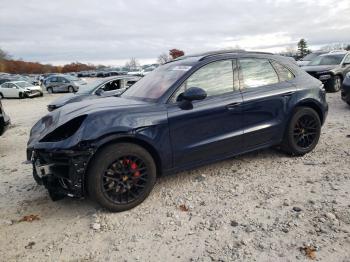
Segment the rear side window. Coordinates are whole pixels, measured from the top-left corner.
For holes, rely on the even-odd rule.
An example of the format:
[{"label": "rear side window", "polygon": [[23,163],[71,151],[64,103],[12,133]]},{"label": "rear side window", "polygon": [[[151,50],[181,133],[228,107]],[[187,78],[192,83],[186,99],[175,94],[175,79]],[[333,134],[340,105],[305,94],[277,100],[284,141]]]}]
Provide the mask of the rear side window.
[{"label": "rear side window", "polygon": [[277,76],[276,72],[269,61],[269,60],[265,59],[255,58],[240,58],[241,75],[243,88],[254,88],[274,84],[279,82],[278,76]]},{"label": "rear side window", "polygon": [[271,62],[277,73],[279,77],[280,82],[287,81],[293,79],[295,77],[293,73],[291,71],[281,64],[275,61],[271,61]]}]

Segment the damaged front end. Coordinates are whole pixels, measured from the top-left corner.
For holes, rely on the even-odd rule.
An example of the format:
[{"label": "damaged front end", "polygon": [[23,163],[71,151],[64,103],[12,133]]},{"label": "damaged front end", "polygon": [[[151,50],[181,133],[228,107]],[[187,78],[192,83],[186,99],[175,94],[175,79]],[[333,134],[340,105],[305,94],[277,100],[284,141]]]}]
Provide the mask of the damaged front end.
[{"label": "damaged front end", "polygon": [[87,116],[85,115],[73,118],[62,124],[57,121],[59,112],[48,116],[40,120],[33,128],[31,132],[27,150],[27,159],[33,164],[33,177],[38,184],[43,185],[48,189],[50,197],[54,200],[59,200],[66,196],[81,198],[85,196],[84,179],[88,163],[94,152],[94,150],[85,143],[81,141],[81,126]]},{"label": "damaged front end", "polygon": [[85,196],[85,190],[84,185],[86,169],[89,161],[93,154],[93,150],[91,149],[69,150],[53,151],[41,149],[39,150],[32,150],[28,149],[28,155],[30,155],[30,159],[33,166],[33,177],[37,183],[46,187],[52,200],[58,200],[63,198],[66,196],[81,198]]}]

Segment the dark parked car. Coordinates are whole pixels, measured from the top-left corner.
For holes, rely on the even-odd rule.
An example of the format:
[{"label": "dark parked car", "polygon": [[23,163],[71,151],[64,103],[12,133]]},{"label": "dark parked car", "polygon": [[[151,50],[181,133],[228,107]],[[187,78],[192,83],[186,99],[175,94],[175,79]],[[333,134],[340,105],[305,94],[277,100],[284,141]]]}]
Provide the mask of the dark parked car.
[{"label": "dark parked car", "polygon": [[327,91],[333,92],[337,92],[340,90],[342,82],[345,76],[350,70],[350,52],[332,52],[327,54],[321,55],[317,57],[313,60],[306,66],[302,67],[306,72],[323,82]]},{"label": "dark parked car", "polygon": [[312,60],[321,55],[324,54],[329,53],[325,51],[316,51],[314,52],[309,54],[302,58],[296,63],[300,66],[305,66],[309,64]]},{"label": "dark parked car", "polygon": [[303,155],[313,150],[317,144],[321,133],[321,126],[326,118],[328,107],[322,83],[309,75],[288,59],[278,56],[261,53],[241,52],[215,52],[198,55],[183,57],[161,66],[137,82],[119,97],[111,97],[69,104],[48,114],[36,123],[31,130],[27,150],[27,157],[32,161],[34,178],[40,184],[44,184],[53,199],[58,199],[66,196],[83,197],[88,195],[104,207],[112,211],[123,211],[134,207],[139,204],[148,196],[156,181],[157,176],[171,174],[255,150],[275,146],[279,146],[290,155]]},{"label": "dark parked car", "polygon": [[9,116],[5,113],[2,105],[1,98],[0,101],[0,136],[4,133],[10,124],[10,120]]},{"label": "dark parked car", "polygon": [[344,79],[341,90],[341,96],[342,100],[346,102],[349,106],[350,104],[350,73],[348,73]]},{"label": "dark parked car", "polygon": [[112,77],[101,79],[96,80],[79,89],[77,93],[72,94],[68,94],[57,99],[51,102],[48,106],[48,111],[52,111],[65,105],[71,103],[78,102],[83,100],[87,100],[106,97],[119,95],[125,91],[128,88],[139,80],[140,78],[123,76],[117,77]]},{"label": "dark parked car", "polygon": [[80,87],[86,85],[86,82],[76,77],[69,75],[54,75],[49,77],[44,80],[44,85],[48,93],[61,92],[66,92],[73,93],[78,91]]}]

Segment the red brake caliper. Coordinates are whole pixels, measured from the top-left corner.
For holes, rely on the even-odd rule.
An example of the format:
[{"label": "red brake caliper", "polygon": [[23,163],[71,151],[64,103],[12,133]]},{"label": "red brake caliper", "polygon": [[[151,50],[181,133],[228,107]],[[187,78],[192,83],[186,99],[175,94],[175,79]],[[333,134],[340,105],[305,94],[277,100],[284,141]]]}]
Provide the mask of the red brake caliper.
[{"label": "red brake caliper", "polygon": [[138,165],[134,162],[129,162],[132,164],[130,165],[132,170],[135,170],[136,172],[132,175],[135,177],[139,177],[140,175],[140,171],[137,171],[136,170],[138,169]]}]

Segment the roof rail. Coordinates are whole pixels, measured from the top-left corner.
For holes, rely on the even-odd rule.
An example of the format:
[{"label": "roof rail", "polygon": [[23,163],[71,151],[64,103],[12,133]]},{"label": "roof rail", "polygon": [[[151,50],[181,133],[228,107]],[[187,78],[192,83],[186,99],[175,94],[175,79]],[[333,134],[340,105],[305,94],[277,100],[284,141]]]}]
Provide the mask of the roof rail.
[{"label": "roof rail", "polygon": [[265,52],[254,51],[236,50],[218,50],[220,51],[215,51],[202,54],[204,55],[198,60],[201,61],[209,57],[211,57],[217,55],[223,54],[236,53],[245,53],[260,54],[264,54],[273,55],[273,53]]}]

